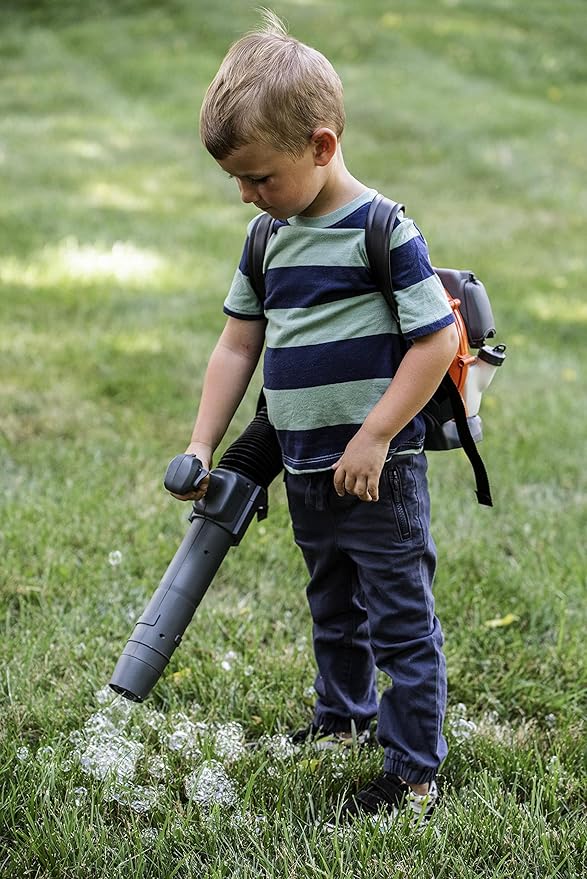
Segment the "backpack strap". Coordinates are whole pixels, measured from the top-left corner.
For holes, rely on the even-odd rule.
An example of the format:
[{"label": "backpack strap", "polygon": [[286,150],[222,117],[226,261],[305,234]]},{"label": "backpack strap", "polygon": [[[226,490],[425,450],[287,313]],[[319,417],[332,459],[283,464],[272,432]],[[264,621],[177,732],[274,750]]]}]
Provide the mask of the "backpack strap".
[{"label": "backpack strap", "polygon": [[[399,318],[397,304],[393,292],[390,251],[391,236],[397,216],[404,206],[377,194],[370,205],[365,227],[365,244],[368,260],[376,281],[392,313],[399,326]],[[460,443],[472,466],[476,482],[476,494],[479,504],[493,506],[487,472],[470,430],[462,397],[448,371],[441,381],[441,387],[450,402]]]},{"label": "backpack strap", "polygon": [[399,317],[397,303],[393,294],[390,255],[390,243],[394,225],[399,212],[405,208],[399,203],[391,201],[378,193],[371,203],[366,220],[365,231],[365,244],[368,261],[377,282],[394,318],[399,326]]},{"label": "backpack strap", "polygon": [[440,384],[450,401],[457,432],[461,445],[470,462],[473,469],[476,483],[476,494],[479,505],[493,506],[488,476],[485,466],[471,433],[463,400],[457,386],[447,371]]},{"label": "backpack strap", "polygon": [[249,234],[247,254],[249,279],[255,293],[260,303],[264,303],[266,292],[263,268],[264,258],[269,239],[274,230],[274,219],[268,214],[264,212],[256,218]]}]

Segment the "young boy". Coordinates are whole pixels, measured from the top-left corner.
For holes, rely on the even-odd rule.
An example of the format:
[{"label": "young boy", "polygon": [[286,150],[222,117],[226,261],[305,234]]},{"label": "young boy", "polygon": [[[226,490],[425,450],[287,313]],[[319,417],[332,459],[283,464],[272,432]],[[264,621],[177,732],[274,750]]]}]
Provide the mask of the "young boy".
[{"label": "young boy", "polygon": [[[377,289],[366,258],[364,224],[374,192],[351,175],[345,166],[340,143],[345,121],[341,81],[325,56],[289,36],[278,19],[268,12],[264,28],[242,38],[231,47],[203,101],[200,124],[202,142],[224,171],[235,179],[242,199],[279,221],[267,247],[265,266],[266,298],[262,307],[251,286],[246,246],[224,306],[228,321],[210,358],[188,454],[196,455],[208,469],[248,385],[265,344],[264,389],[270,421],[276,429],[283,454],[288,501],[296,542],[302,550],[311,577],[307,591],[313,622],[314,651],[318,668],[314,723],[297,738],[328,739],[330,744],[366,740],[371,721],[378,714],[377,737],[384,750],[384,773],[343,805],[343,816],[411,808],[414,820],[426,820],[437,801],[436,773],[447,752],[442,730],[446,696],[443,639],[432,596],[436,551],[430,534],[423,419],[418,415],[439,384],[457,349],[457,335],[445,294],[430,265],[426,244],[414,222],[400,214],[391,238],[391,263],[400,327]],[[377,707],[376,667],[393,680]],[[207,489],[206,481],[197,492],[180,499],[199,499]]]}]

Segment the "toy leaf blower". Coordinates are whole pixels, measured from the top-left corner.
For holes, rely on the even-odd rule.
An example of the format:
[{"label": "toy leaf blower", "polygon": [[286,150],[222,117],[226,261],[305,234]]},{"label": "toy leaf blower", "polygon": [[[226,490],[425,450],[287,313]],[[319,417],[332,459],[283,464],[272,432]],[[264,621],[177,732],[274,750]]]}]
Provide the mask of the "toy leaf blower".
[{"label": "toy leaf blower", "polygon": [[[268,421],[266,406],[261,406],[254,419],[223,455],[218,466],[210,472],[210,480],[206,496],[195,503],[189,518],[190,527],[149,603],[138,621],[117,663],[109,685],[114,691],[135,702],[143,702],[163,672],[230,547],[239,543],[254,516],[263,519],[267,512],[267,488],[282,469],[282,459],[275,431]],[[185,494],[196,488],[208,473],[195,456],[179,455],[170,462],[164,482],[166,488],[176,494]]]}]

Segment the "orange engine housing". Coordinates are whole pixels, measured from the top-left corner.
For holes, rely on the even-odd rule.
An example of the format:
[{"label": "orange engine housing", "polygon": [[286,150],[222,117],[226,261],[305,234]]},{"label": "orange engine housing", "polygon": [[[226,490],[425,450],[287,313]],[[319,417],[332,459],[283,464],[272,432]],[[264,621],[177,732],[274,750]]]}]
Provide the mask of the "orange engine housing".
[{"label": "orange engine housing", "polygon": [[475,361],[475,356],[470,353],[467,331],[464,321],[459,309],[461,303],[459,299],[453,298],[445,287],[445,291],[451,308],[452,308],[459,339],[459,346],[451,365],[449,368],[449,373],[462,396],[467,376],[469,365]]}]

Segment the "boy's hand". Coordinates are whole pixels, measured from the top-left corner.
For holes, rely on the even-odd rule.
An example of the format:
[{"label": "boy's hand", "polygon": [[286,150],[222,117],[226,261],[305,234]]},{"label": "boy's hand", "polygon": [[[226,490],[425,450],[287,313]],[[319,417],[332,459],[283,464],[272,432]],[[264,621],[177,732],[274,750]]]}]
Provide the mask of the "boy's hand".
[{"label": "boy's hand", "polygon": [[338,495],[342,497],[347,493],[353,495],[366,502],[377,501],[379,497],[379,479],[389,450],[389,440],[384,440],[373,435],[363,426],[348,444],[342,456],[331,468],[335,471],[334,480],[334,486]]},{"label": "boy's hand", "polygon": [[[191,442],[183,454],[195,456],[200,460],[204,469],[209,470],[212,462],[212,450],[209,445],[195,442]],[[204,497],[207,491],[210,479],[208,474],[198,486],[196,491],[191,492],[186,495],[180,495],[170,492],[174,498],[184,501],[197,501]]]}]

